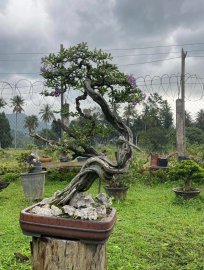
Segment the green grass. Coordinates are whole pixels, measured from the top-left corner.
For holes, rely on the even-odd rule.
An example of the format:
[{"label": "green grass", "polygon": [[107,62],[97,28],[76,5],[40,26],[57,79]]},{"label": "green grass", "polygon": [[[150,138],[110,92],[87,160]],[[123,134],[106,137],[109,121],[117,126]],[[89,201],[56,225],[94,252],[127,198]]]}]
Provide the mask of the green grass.
[{"label": "green grass", "polygon": [[[108,266],[108,270],[130,270],[134,269],[145,270],[204,270],[204,216],[203,212],[204,206],[204,196],[202,195],[197,199],[188,201],[176,200],[171,190],[174,185],[156,185],[152,187],[141,184],[136,184],[130,188],[126,202],[114,202],[113,204],[117,209],[117,223],[111,236],[107,244]],[[17,182],[11,183],[9,187],[0,193],[0,270],[30,270],[31,266],[30,262],[18,262],[14,256],[14,252],[18,251],[30,257],[30,244],[31,238],[22,234],[19,225],[19,214],[22,209],[32,204],[23,197],[20,181]],[[45,196],[51,196],[56,189],[61,189],[67,184],[64,182],[53,182],[46,182],[45,191]],[[91,188],[91,192],[96,193],[97,185]],[[204,185],[201,189],[204,195]]]}]

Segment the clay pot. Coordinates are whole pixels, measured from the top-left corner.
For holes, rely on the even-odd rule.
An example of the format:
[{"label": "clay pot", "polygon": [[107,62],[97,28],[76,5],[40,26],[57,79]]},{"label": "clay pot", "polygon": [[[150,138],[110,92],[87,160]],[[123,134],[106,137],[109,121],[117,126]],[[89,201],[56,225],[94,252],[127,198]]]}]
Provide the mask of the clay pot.
[{"label": "clay pot", "polygon": [[181,197],[185,199],[191,199],[198,196],[200,194],[200,190],[198,189],[193,189],[189,191],[184,191],[182,188],[178,187],[176,188],[173,189],[173,190],[175,193],[177,197]]},{"label": "clay pot", "polygon": [[39,161],[43,163],[50,162],[52,161],[52,157],[41,157],[40,156]]},{"label": "clay pot", "polygon": [[127,195],[128,187],[115,187],[105,186],[105,190],[108,195],[109,196],[115,198],[117,200],[125,200]]},{"label": "clay pot", "polygon": [[42,216],[34,214],[29,212],[33,207],[41,204],[39,203],[23,210],[20,214],[20,225],[22,230],[25,235],[40,237],[46,236],[59,237],[65,239],[73,239],[88,243],[96,243],[94,244],[102,243],[106,241],[110,235],[112,231],[116,221],[116,210],[112,207],[110,214],[102,219],[94,221],[78,219],[58,217],[48,216]]}]

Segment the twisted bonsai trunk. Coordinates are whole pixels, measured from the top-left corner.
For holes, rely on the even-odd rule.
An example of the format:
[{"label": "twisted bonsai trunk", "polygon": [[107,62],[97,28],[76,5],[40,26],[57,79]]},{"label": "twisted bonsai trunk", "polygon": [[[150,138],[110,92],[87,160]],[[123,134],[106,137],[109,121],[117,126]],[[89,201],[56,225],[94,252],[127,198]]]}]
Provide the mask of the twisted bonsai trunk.
[{"label": "twisted bonsai trunk", "polygon": [[80,172],[76,175],[65,189],[55,194],[51,202],[59,205],[63,205],[68,204],[70,200],[75,194],[79,192],[83,192],[89,189],[93,182],[98,178],[104,179],[110,181],[114,175],[120,175],[127,172],[129,166],[129,162],[132,156],[132,151],[130,145],[132,145],[132,133],[130,129],[124,124],[122,120],[116,117],[111,111],[107,103],[103,97],[91,87],[91,82],[88,78],[85,83],[85,88],[86,92],[101,108],[104,114],[106,119],[124,138],[119,138],[117,145],[116,162],[111,161],[104,155],[99,156],[95,153],[93,153],[93,157],[89,158],[82,168]]}]

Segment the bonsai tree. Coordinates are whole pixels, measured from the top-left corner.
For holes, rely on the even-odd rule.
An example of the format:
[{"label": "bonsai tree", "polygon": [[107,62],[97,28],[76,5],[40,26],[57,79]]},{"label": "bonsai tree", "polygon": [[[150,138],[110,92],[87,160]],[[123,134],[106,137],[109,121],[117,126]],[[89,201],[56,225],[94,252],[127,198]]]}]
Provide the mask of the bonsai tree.
[{"label": "bonsai tree", "polygon": [[[86,120],[86,125],[83,125],[83,131],[72,130],[60,120],[55,120],[67,135],[62,143],[56,142],[49,142],[60,146],[63,144],[64,148],[73,152],[72,157],[73,159],[80,155],[89,158],[78,174],[73,179],[64,190],[55,194],[52,202],[58,205],[66,205],[76,193],[85,191],[89,189],[95,179],[99,178],[111,181],[115,177],[127,172],[130,160],[132,156],[131,146],[135,147],[132,142],[132,134],[130,130],[120,118],[111,109],[113,105],[126,102],[133,107],[143,100],[143,94],[136,84],[135,78],[131,75],[127,75],[119,71],[116,65],[111,63],[112,58],[111,55],[101,50],[90,50],[85,42],[63,50],[57,54],[51,54],[42,59],[41,75],[44,77],[46,84],[51,90],[44,91],[44,95],[56,97],[65,92],[71,87],[78,95],[75,100],[76,110],[76,114],[70,113],[68,114],[79,116]],[[117,145],[116,161],[114,162],[108,159],[104,153],[100,153],[89,144],[89,138],[95,135],[98,130],[94,117],[81,108],[81,102],[88,103],[87,99],[88,97],[98,104],[102,111],[107,122],[121,135],[118,140]],[[45,141],[47,140],[36,134],[34,137]]]},{"label": "bonsai tree", "polygon": [[199,180],[203,180],[204,176],[204,169],[195,162],[196,161],[190,160],[183,160],[179,162],[178,162],[172,167],[170,171],[170,175],[171,179],[176,180],[181,180],[184,182],[183,187],[175,189],[174,188],[174,192],[176,190],[181,191],[185,193],[189,193],[196,190],[192,186],[192,182],[198,182]]},{"label": "bonsai tree", "polygon": [[40,167],[41,165],[41,164],[37,155],[33,153],[21,153],[21,155],[17,157],[17,160],[20,168],[22,172],[24,172],[31,173],[36,170],[36,167]]}]

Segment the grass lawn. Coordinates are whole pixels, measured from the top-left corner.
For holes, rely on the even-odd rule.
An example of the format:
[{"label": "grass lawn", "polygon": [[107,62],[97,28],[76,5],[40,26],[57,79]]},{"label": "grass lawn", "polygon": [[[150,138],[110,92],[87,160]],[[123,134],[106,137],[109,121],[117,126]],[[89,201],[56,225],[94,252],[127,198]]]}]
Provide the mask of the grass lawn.
[{"label": "grass lawn", "polygon": [[[108,266],[108,270],[130,270],[134,269],[145,270],[204,270],[204,186],[201,187],[202,194],[199,198],[189,201],[176,200],[171,189],[174,185],[156,185],[151,187],[141,184],[135,184],[129,191],[126,202],[114,202],[113,204],[117,209],[117,223],[113,232],[107,244]],[[18,220],[20,211],[33,203],[23,198],[20,181],[16,181],[15,183],[11,183],[9,187],[0,193],[0,270],[27,270],[32,268],[30,262],[20,262],[15,259],[14,252],[20,252],[30,257],[30,242],[31,238],[23,235],[20,229]],[[45,196],[51,196],[56,189],[61,189],[67,184],[64,182],[47,182],[45,188]],[[96,193],[97,185],[91,187],[91,192]]]}]

